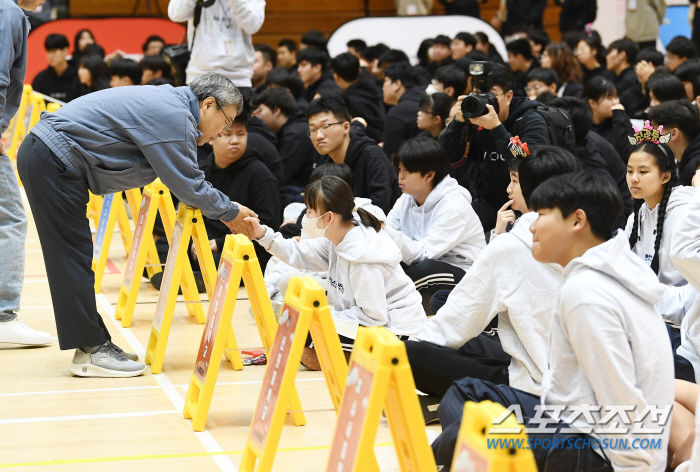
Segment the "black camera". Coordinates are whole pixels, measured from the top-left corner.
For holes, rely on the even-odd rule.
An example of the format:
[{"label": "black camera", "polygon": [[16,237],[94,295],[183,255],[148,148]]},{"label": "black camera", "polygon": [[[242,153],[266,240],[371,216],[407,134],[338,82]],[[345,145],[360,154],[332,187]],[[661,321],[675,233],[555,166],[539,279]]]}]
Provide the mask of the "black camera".
[{"label": "black camera", "polygon": [[493,85],[493,79],[490,75],[493,65],[489,62],[477,62],[469,63],[469,71],[472,78],[472,88],[480,91],[477,93],[472,92],[462,101],[461,108],[465,118],[474,118],[488,114],[487,104],[492,105],[497,113],[499,112],[499,105],[493,93],[489,92]]}]

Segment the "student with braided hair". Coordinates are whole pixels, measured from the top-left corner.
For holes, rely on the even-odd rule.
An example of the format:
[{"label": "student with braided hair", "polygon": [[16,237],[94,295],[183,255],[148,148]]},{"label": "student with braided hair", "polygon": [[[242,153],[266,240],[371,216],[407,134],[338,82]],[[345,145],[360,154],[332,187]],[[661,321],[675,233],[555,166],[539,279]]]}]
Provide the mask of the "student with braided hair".
[{"label": "student with braided hair", "polygon": [[656,306],[665,320],[674,350],[676,378],[695,381],[692,365],[686,359],[675,354],[681,340],[679,327],[685,315],[690,309],[698,293],[684,278],[672,262],[670,254],[672,230],[684,214],[683,208],[691,201],[693,194],[692,188],[680,186],[676,163],[671,150],[666,143],[648,140],[639,142],[634,146],[627,165],[627,182],[632,196],[635,200],[634,212],[629,217],[626,230],[632,250],[650,266],[665,287],[663,301]]}]

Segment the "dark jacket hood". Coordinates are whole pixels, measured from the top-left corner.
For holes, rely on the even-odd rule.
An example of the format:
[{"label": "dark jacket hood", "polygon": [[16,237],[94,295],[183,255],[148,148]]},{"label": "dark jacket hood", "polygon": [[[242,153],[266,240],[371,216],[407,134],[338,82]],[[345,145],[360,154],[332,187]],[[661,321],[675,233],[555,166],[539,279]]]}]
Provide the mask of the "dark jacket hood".
[{"label": "dark jacket hood", "polygon": [[510,128],[514,122],[532,110],[536,109],[540,104],[532,101],[526,97],[519,97],[515,96],[512,100],[510,106],[509,115],[503,124],[506,128]]},{"label": "dark jacket hood", "polygon": [[272,143],[273,145],[277,146],[278,142],[278,138],[276,134],[271,131],[270,130],[265,122],[260,118],[256,116],[250,115],[248,122],[247,129],[249,133],[254,133],[262,136]]},{"label": "dark jacket hood", "polygon": [[350,85],[347,90],[348,93],[352,92],[354,94],[370,100],[379,100],[383,98],[382,92],[378,85],[375,77],[370,72],[363,68],[356,82]]}]

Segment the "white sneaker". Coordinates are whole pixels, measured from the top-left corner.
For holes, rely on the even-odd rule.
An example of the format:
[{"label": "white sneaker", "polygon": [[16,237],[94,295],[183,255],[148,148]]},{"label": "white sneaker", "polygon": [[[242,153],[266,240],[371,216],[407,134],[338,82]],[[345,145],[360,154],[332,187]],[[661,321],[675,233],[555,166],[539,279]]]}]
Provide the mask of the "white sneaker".
[{"label": "white sneaker", "polygon": [[52,336],[48,333],[37,331],[28,326],[18,318],[11,321],[0,322],[0,344],[4,343],[39,346],[44,346],[52,344],[53,340]]},{"label": "white sneaker", "polygon": [[146,368],[144,363],[132,361],[126,357],[117,349],[115,345],[108,341],[99,348],[97,352],[93,353],[88,353],[80,349],[76,349],[72,363],[69,367],[69,371],[74,375],[84,377],[132,377],[142,375]]}]

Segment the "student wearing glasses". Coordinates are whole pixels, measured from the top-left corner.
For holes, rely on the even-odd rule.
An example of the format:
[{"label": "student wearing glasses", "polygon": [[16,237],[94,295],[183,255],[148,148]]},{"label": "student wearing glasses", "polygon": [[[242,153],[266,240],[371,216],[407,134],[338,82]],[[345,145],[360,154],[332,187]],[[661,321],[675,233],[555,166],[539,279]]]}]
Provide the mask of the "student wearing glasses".
[{"label": "student wearing glasses", "polygon": [[326,161],[349,166],[353,171],[355,179],[354,197],[368,198],[387,214],[401,194],[397,175],[383,151],[372,139],[366,136],[365,123],[358,120],[351,123],[351,118],[344,102],[338,97],[314,99],[305,111],[308,121],[308,135],[317,152],[326,157]]},{"label": "student wearing glasses", "polygon": [[88,190],[97,195],[105,195],[147,185],[158,177],[183,203],[200,209],[205,217],[222,221],[233,232],[253,237],[251,225],[243,221],[244,217],[258,215],[213,188],[197,165],[197,146],[213,140],[232,124],[242,107],[242,97],[236,86],[222,75],[210,72],[194,80],[186,87],[137,87],[108,89],[80,97],[54,113],[44,113],[18,151],[17,164],[33,214],[42,247],[56,320],[59,344],[62,350],[76,349],[69,371],[75,375],[86,377],[132,377],[143,373],[145,365],[112,343],[109,333],[96,307],[92,263],[93,241],[88,221],[85,217]]}]

